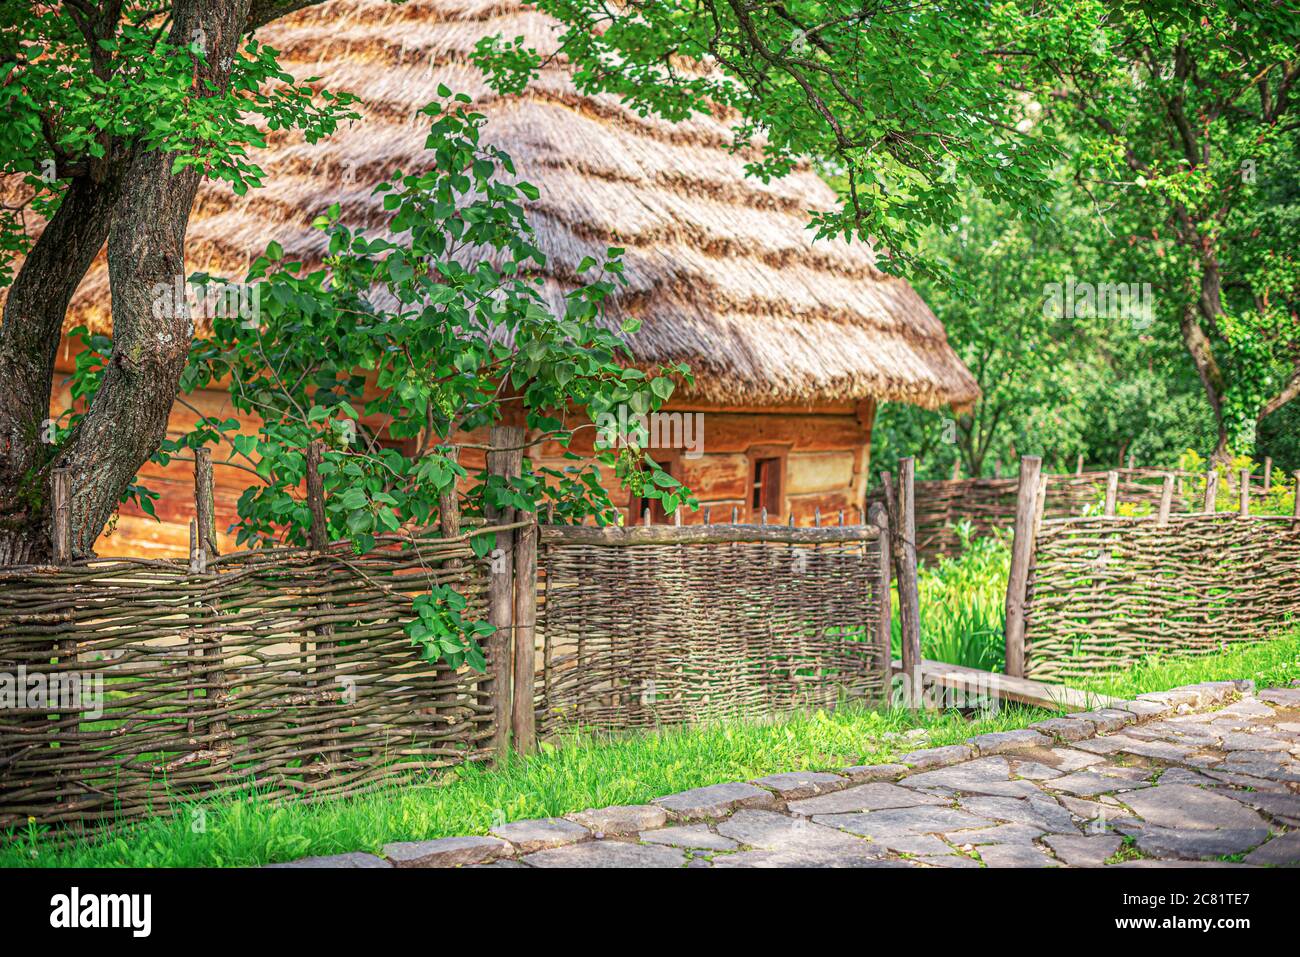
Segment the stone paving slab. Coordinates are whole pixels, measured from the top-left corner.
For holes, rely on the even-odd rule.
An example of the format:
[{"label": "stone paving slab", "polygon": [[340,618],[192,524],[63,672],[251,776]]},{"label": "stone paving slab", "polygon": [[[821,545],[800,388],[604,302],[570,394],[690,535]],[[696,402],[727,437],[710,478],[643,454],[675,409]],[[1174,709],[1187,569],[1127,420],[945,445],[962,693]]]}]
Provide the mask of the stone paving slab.
[{"label": "stone paving slab", "polygon": [[289,862],[278,867],[429,867],[433,866],[759,868],[782,867],[1145,867],[1300,866],[1300,687],[1256,690],[1250,682],[1217,682],[1190,686],[1039,723],[1027,731],[979,736],[961,745],[913,751],[894,764],[775,774],[750,782],[723,783],[665,796],[645,805],[591,809],[561,818],[514,822],[494,828],[491,835],[386,844],[382,856],[357,853]]}]

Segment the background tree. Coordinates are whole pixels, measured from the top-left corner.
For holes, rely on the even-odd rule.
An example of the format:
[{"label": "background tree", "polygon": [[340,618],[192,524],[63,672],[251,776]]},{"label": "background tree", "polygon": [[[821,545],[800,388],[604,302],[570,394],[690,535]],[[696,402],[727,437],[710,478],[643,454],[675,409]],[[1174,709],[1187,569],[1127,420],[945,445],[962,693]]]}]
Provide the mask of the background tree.
[{"label": "background tree", "polygon": [[1218,0],[1214,2],[1113,4],[1097,2],[1071,3],[1068,16],[1030,20],[1025,47],[1033,52],[1031,70],[1042,78],[1034,91],[1046,108],[1045,122],[1066,127],[1079,139],[1075,157],[1080,183],[1109,206],[1113,229],[1132,245],[1126,257],[1136,279],[1155,282],[1166,311],[1176,313],[1178,333],[1195,367],[1218,428],[1214,454],[1221,461],[1233,451],[1253,451],[1258,423],[1300,395],[1300,263],[1296,258],[1295,176],[1300,118],[1294,88],[1300,76],[1300,18],[1294,5]]},{"label": "background tree", "polygon": [[998,461],[1007,475],[1020,454],[1042,455],[1053,471],[1072,471],[1081,453],[1089,465],[1116,465],[1133,453],[1142,464],[1174,463],[1186,448],[1213,445],[1213,424],[1179,342],[1165,334],[1159,314],[1138,308],[1113,316],[1093,300],[1072,304],[1070,309],[1053,309],[1052,289],[1110,275],[1117,249],[1126,247],[1107,232],[1105,213],[1068,179],[1061,176],[1052,202],[1050,225],[1023,221],[976,195],[966,198],[958,225],[929,230],[918,247],[919,255],[951,268],[952,276],[920,277],[916,284],[926,302],[942,317],[951,343],[979,381],[983,398],[964,414],[889,404],[882,407],[873,438],[875,459],[886,463],[901,455],[916,455],[920,474],[929,478],[949,477],[956,461],[964,476],[991,475]]}]

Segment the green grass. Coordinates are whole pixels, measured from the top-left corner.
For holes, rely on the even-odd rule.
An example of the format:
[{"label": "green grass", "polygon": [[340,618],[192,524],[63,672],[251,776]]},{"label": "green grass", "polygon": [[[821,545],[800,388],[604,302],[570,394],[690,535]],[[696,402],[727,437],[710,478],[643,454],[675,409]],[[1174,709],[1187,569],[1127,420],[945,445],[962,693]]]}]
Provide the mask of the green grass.
[{"label": "green grass", "polygon": [[1074,679],[1069,684],[1080,689],[1122,698],[1130,698],[1137,694],[1158,691],[1199,682],[1238,679],[1253,679],[1258,687],[1284,686],[1300,678],[1300,626],[1274,639],[1202,657],[1167,658],[1150,657],[1125,670],[1102,674],[1090,680]]},{"label": "green grass", "polygon": [[[818,712],[764,722],[736,722],[616,737],[579,735],[526,760],[516,759],[501,768],[472,765],[449,772],[442,784],[394,788],[343,801],[274,807],[250,794],[246,799],[183,807],[178,815],[151,819],[118,833],[89,835],[57,848],[36,827],[11,835],[0,846],[0,866],[56,866],[63,867],[252,866],[309,855],[380,849],[384,843],[486,832],[496,822],[562,814],[612,804],[634,804],[687,788],[799,769],[835,769],[858,763],[881,763],[913,749],[956,743],[978,733],[1022,727],[1045,716],[1046,712],[1016,707],[972,721],[955,712],[913,714],[902,710],[874,711],[846,706],[832,713]],[[912,729],[924,729],[925,735],[904,736]],[[193,831],[196,819],[204,822],[200,834]]]},{"label": "green grass", "polygon": [[[934,565],[923,564],[918,572],[918,594],[920,606],[921,652],[924,658],[991,671],[1003,671],[1004,665],[1005,600],[1010,561],[1009,536],[1004,533],[975,538],[967,522],[956,527],[962,542],[962,550],[957,558],[940,557]],[[895,593],[893,632],[895,658],[900,654],[901,644],[897,597]]]}]

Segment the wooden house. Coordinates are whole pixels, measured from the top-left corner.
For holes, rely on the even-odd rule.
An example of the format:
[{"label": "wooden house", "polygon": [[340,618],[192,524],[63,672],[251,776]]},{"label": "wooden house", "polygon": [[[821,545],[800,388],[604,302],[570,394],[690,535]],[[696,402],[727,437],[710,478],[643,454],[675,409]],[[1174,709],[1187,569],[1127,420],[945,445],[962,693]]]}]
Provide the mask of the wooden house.
[{"label": "wooden house", "polygon": [[[702,442],[654,451],[719,519],[749,519],[766,507],[770,520],[809,524],[816,509],[829,516],[864,505],[874,417],[880,402],[912,403],[929,408],[972,403],[979,395],[976,382],[949,346],[942,324],[905,280],[880,273],[867,244],[813,239],[808,212],[836,205],[835,194],[809,166],[768,184],[745,175],[746,154],[729,152],[731,117],[719,112],[678,123],[638,115],[613,97],[578,95],[563,61],[551,61],[523,96],[496,96],[468,56],[484,35],[522,36],[543,54],[556,46],[555,21],[512,0],[329,0],[258,31],[295,75],[321,75],[329,86],[359,94],[364,118],[314,146],[293,135],[273,133],[258,161],[266,171],[266,186],[238,198],[222,183],[204,185],[188,229],[187,269],[236,277],[272,238],[282,243],[289,258],[320,261],[324,237],[309,224],[331,202],[341,202],[346,220],[377,227],[384,218],[372,187],[395,170],[420,166],[428,119],[415,113],[443,85],[471,95],[488,120],[484,136],[512,154],[522,176],[542,190],[529,215],[548,260],[547,289],[558,299],[576,280],[572,265],[611,246],[623,247],[628,286],[614,298],[610,320],[634,315],[642,324],[629,343],[638,363],[687,362],[695,373],[695,386],[678,391],[669,409],[702,424]],[[184,554],[192,509],[189,465],[175,462],[165,470],[147,466],[141,478],[158,492],[160,523],[125,509],[100,553]],[[109,331],[107,277],[101,261],[83,283],[68,322]],[[173,428],[181,432],[197,413],[233,415],[224,393],[194,395],[173,411]],[[228,526],[247,474],[217,467],[218,527]],[[73,356],[65,344],[60,365],[70,369]],[[549,462],[559,450],[544,446],[540,458]],[[640,513],[641,503],[626,501],[630,516]]]}]

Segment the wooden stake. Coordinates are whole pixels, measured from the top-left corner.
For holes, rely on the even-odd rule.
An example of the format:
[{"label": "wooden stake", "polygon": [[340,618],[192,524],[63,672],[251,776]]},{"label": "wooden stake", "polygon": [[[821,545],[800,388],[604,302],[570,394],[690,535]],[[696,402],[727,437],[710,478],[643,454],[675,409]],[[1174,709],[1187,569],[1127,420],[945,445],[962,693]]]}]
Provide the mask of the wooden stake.
[{"label": "wooden stake", "polygon": [[1084,453],[1079,453],[1077,457],[1076,466],[1076,475],[1082,475],[1084,466]]},{"label": "wooden stake", "polygon": [[[511,531],[497,531],[496,547],[492,554],[488,590],[488,619],[494,630],[490,640],[491,678],[487,684],[493,704],[495,725],[494,748],[499,761],[507,750],[512,714],[512,683],[514,604],[513,536]],[[521,467],[524,430],[518,426],[495,426],[490,429],[487,469],[490,476],[496,476],[507,480],[518,475]],[[487,520],[492,524],[512,524],[515,510],[492,507],[485,509]]]},{"label": "wooden stake", "polygon": [[1027,586],[1032,565],[1035,541],[1037,490],[1041,473],[1041,456],[1024,456],[1021,461],[1011,561],[1006,601],[1005,663],[1006,673],[1014,677],[1023,677],[1025,668],[1025,642]]},{"label": "wooden stake", "polygon": [[[459,501],[454,479],[448,488],[439,494],[439,518],[440,534],[445,538],[455,538],[459,536],[461,527]],[[459,462],[459,446],[447,446],[446,457],[453,465]]]},{"label": "wooden stake", "polygon": [[1218,474],[1216,470],[1210,470],[1206,475],[1206,483],[1203,512],[1213,515],[1217,510],[1217,496]]},{"label": "wooden stake", "polygon": [[329,543],[328,527],[326,519],[323,480],[319,471],[323,458],[324,447],[322,440],[314,440],[308,448],[306,463],[306,491],[310,514],[309,542],[312,549],[317,552],[325,552]]},{"label": "wooden stake", "polygon": [[1118,497],[1119,472],[1112,470],[1107,472],[1107,483],[1105,497],[1104,514],[1107,516],[1114,516],[1116,512]]},{"label": "wooden stake", "polygon": [[1174,476],[1170,473],[1165,473],[1162,488],[1158,517],[1158,525],[1168,525],[1172,504],[1174,489]]},{"label": "wooden stake", "polygon": [[51,494],[52,536],[53,559],[56,564],[69,564],[72,560],[71,501],[71,472],[65,468],[55,468],[51,474]]},{"label": "wooden stake", "polygon": [[217,556],[214,495],[213,478],[213,467],[210,448],[203,447],[195,450],[194,476],[198,545],[207,560]]},{"label": "wooden stake", "polygon": [[1293,474],[1295,488],[1294,489],[1294,497],[1293,518],[1300,523],[1300,470],[1296,470]]},{"label": "wooden stake", "polygon": [[1248,518],[1250,514],[1250,469],[1242,468],[1239,472],[1239,516],[1243,518]]},{"label": "wooden stake", "polygon": [[878,618],[876,624],[876,643],[884,674],[884,687],[887,700],[892,676],[892,618],[890,530],[887,511],[884,505],[878,502],[871,507],[868,521],[879,529],[878,544],[878,558],[879,562],[877,587],[879,596]]},{"label": "wooden stake", "polygon": [[537,564],[538,530],[533,513],[521,512],[519,518],[531,523],[518,531],[515,545],[514,668],[512,727],[515,748],[522,754],[531,753],[535,748],[536,741],[534,700],[536,689],[535,631],[537,606]]},{"label": "wooden stake", "polygon": [[907,456],[899,461],[899,519],[896,561],[899,565],[899,594],[902,637],[902,666],[904,679],[907,683],[905,699],[909,707],[918,707],[921,702],[920,641],[915,518],[915,499],[914,484],[915,460]]},{"label": "wooden stake", "polygon": [[1266,496],[1271,491],[1271,483],[1273,464],[1271,456],[1265,456],[1263,476],[1263,491]]}]

